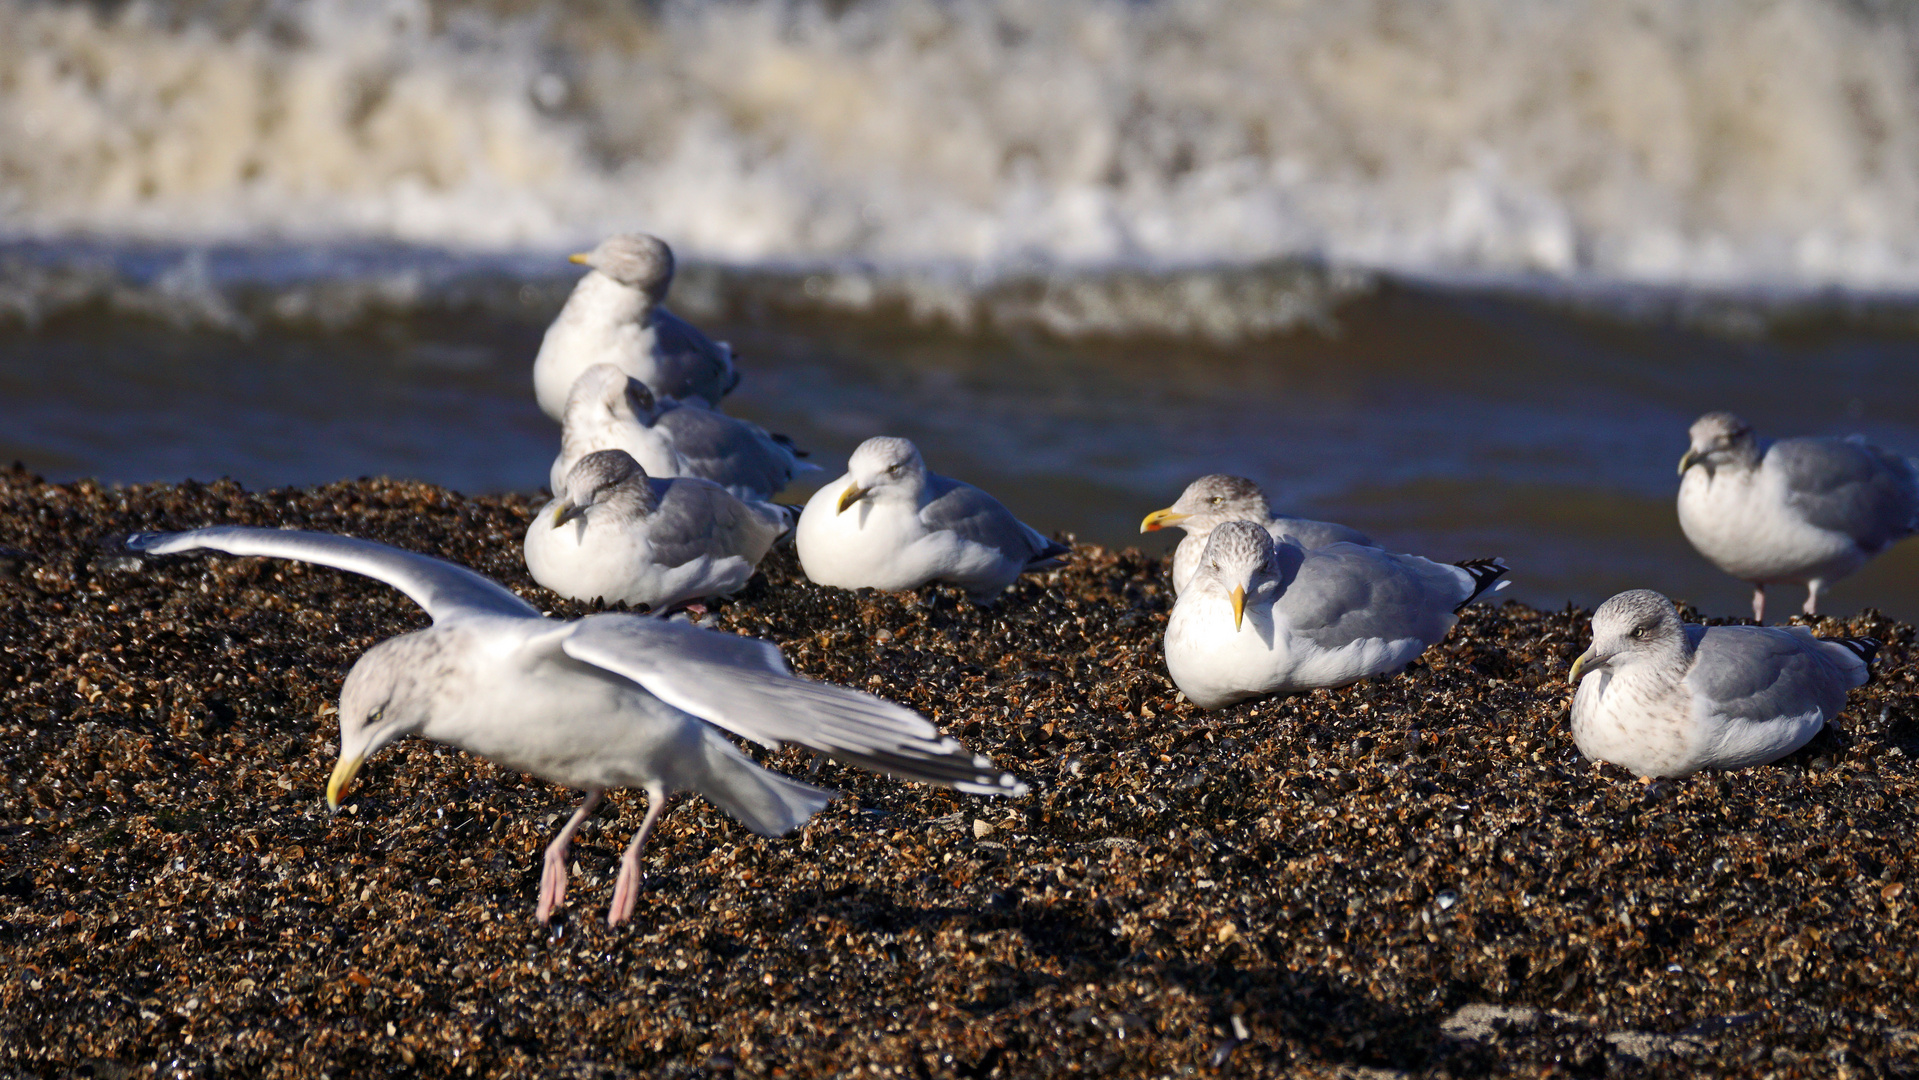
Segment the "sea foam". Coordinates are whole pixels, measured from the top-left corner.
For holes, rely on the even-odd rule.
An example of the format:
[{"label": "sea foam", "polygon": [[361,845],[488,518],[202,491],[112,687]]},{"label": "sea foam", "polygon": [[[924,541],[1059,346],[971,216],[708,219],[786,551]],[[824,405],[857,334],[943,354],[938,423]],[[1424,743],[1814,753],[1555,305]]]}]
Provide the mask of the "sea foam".
[{"label": "sea foam", "polygon": [[334,0],[249,6],[139,3],[113,9],[0,0],[0,236],[198,244],[384,241],[486,251],[558,249],[625,228],[659,232],[689,257],[753,266],[797,262],[903,268],[958,266],[982,280],[1075,268],[1236,266],[1289,258],[1416,275],[1714,287],[1909,291],[1919,286],[1919,34],[1901,10],[1794,0],[1772,3],[1476,0],[1045,2],[1034,0],[892,0],[829,6],[772,2],[668,5],[650,14],[602,6],[429,4],[421,0]]}]

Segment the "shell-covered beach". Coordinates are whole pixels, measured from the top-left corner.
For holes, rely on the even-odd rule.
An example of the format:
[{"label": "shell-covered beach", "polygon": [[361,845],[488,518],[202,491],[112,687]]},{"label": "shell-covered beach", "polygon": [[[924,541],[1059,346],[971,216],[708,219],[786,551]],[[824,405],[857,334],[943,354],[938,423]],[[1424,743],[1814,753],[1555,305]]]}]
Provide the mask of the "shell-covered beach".
[{"label": "shell-covered beach", "polygon": [[[589,611],[532,585],[518,552],[533,501],[376,480],[256,493],[233,485],[52,485],[16,468],[0,476],[0,1076],[633,1076],[1482,1075],[1902,1076],[1919,1072],[1919,935],[1912,824],[1919,788],[1911,627],[1867,613],[1817,622],[1818,633],[1872,634],[1887,644],[1836,727],[1779,765],[1653,784],[1577,757],[1566,729],[1566,665],[1584,646],[1589,611],[1473,606],[1447,640],[1396,679],[1200,713],[1166,679],[1158,642],[1171,600],[1158,560],[1081,545],[1069,569],[1028,579],[989,611],[942,587],[901,595],[820,589],[779,552],[740,596],[712,606],[718,628],[775,640],[796,671],[908,703],[1033,784],[1019,800],[980,799],[827,764],[816,780],[844,794],[799,834],[760,840],[697,798],[679,798],[654,839],[636,920],[611,931],[603,924],[613,873],[644,798],[617,791],[575,844],[575,887],[552,927],[533,922],[539,854],[578,796],[452,749],[408,739],[373,759],[337,817],[322,798],[337,747],[334,704],[345,669],[369,644],[427,623],[405,596],[355,575],[265,558],[131,556],[114,543],[128,532],[227,523],[299,527],[367,537],[474,566],[559,617]],[[768,764],[804,776],[811,759],[787,750]]]}]

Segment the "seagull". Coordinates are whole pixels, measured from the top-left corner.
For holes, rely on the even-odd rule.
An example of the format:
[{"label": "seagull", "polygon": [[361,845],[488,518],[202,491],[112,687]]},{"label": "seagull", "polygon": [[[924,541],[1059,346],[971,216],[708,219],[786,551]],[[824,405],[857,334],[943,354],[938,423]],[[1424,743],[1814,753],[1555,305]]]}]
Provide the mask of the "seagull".
[{"label": "seagull", "polygon": [[1293,540],[1277,541],[1256,521],[1227,521],[1213,529],[1188,588],[1180,592],[1167,623],[1164,646],[1169,675],[1187,698],[1204,709],[1216,709],[1254,697],[1350,684],[1366,677],[1397,672],[1451,631],[1458,609],[1484,593],[1505,587],[1506,564],[1496,559],[1450,565],[1343,541],[1310,550]]},{"label": "seagull", "polygon": [[1227,521],[1248,520],[1263,524],[1276,541],[1289,538],[1308,551],[1341,541],[1372,547],[1374,542],[1358,531],[1339,524],[1272,514],[1265,493],[1250,479],[1222,474],[1209,474],[1191,482],[1172,506],[1152,512],[1141,523],[1142,534],[1168,527],[1182,528],[1186,533],[1174,551],[1172,577],[1175,593],[1184,592],[1194,573],[1212,529]]},{"label": "seagull", "polygon": [[553,499],[536,514],[526,533],[523,555],[536,582],[570,599],[617,601],[663,610],[685,603],[735,592],[745,584],[776,539],[791,528],[798,509],[741,500],[710,481],[692,478],[651,478],[629,453],[615,449],[587,454],[572,466]]},{"label": "seagull", "polygon": [[561,450],[550,469],[550,486],[557,494],[574,464],[589,453],[607,449],[624,449],[653,477],[696,477],[714,482],[745,501],[768,501],[801,473],[819,471],[821,467],[802,461],[791,443],[750,422],[654,394],[645,384],[611,365],[601,364],[588,368],[573,385],[566,407]]},{"label": "seagull", "polygon": [[697,396],[714,406],[739,383],[731,346],[714,340],[661,306],[674,274],[674,257],[665,242],[645,234],[620,234],[604,240],[590,252],[571,255],[569,261],[593,268],[577,285],[544,338],[534,364],[534,385],[540,409],[555,420],[562,420],[570,388],[584,370],[595,363],[610,363],[645,383],[655,394],[680,398]]},{"label": "seagull", "polygon": [[507,589],[464,566],[365,540],[322,533],[230,526],[128,537],[129,549],[159,555],[200,549],[307,561],[369,576],[397,588],[425,609],[434,625],[380,642],[358,660],[345,678],[339,709],[340,755],[326,794],[335,811],[366,758],[401,736],[416,735],[464,749],[507,767],[586,792],[585,800],[546,850],[536,917],[544,923],[565,898],[567,850],[576,831],[612,786],[641,786],[649,798],[646,815],[622,859],[608,921],[613,926],[630,918],[637,900],[643,851],[673,792],[695,790],[759,835],[780,836],[806,823],[834,794],[771,772],[753,762],[720,732],[730,732],[774,749],[786,741],[877,771],[974,793],[1016,796],[1027,786],[943,734],[919,713],[868,694],[794,676],[771,643],[645,616],[609,612],[566,622],[545,617]]},{"label": "seagull", "polygon": [[973,486],[928,471],[914,443],[902,438],[874,437],[859,445],[849,460],[847,473],[816,492],[804,507],[794,536],[802,567],[813,582],[844,588],[912,589],[940,580],[964,588],[975,603],[987,605],[1022,573],[1060,567],[1071,548],[1048,539],[1015,518],[996,498]]},{"label": "seagull", "polygon": [[1805,615],[1815,615],[1819,597],[1829,583],[1854,572],[1894,542],[1919,530],[1919,462],[1893,455],[1859,439],[1794,438],[1762,443],[1746,422],[1729,412],[1702,415],[1690,428],[1691,445],[1679,463],[1678,515],[1682,529],[1695,548],[1722,571],[1753,584],[1754,621],[1763,622],[1767,584],[1806,585]]},{"label": "seagull", "polygon": [[1733,769],[1770,763],[1801,748],[1844,708],[1848,690],[1868,682],[1870,663],[1880,643],[1872,638],[1817,638],[1802,627],[1706,626],[1684,623],[1670,600],[1655,591],[1625,591],[1604,602],[1592,616],[1593,645],[1574,661],[1568,680],[1576,686],[1570,717],[1575,744],[1585,757],[1616,763],[1646,778],[1685,776],[1703,769]]}]

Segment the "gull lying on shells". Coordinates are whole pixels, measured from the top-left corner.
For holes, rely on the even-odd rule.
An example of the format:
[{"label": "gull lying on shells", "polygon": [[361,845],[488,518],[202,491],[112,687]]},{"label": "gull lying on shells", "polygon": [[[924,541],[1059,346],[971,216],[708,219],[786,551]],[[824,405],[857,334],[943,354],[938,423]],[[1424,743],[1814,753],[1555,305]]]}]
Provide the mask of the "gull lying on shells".
[{"label": "gull lying on shells", "polygon": [[1142,521],[1141,533],[1172,527],[1184,529],[1185,535],[1174,551],[1172,577],[1175,593],[1184,592],[1193,576],[1212,530],[1226,521],[1247,520],[1263,524],[1276,542],[1289,538],[1308,551],[1342,541],[1371,547],[1374,543],[1362,533],[1343,525],[1315,520],[1273,515],[1264,492],[1250,479],[1222,474],[1211,474],[1192,481],[1173,505],[1153,512]]},{"label": "gull lying on shells", "polygon": [[709,481],[691,478],[651,478],[624,450],[605,450],[583,456],[569,471],[552,500],[535,515],[526,532],[523,555],[535,581],[571,599],[616,601],[662,609],[740,590],[778,537],[789,530],[798,511],[760,502],[745,502]]},{"label": "gull lying on shells", "polygon": [[570,256],[570,261],[593,268],[576,285],[564,307],[546,333],[534,364],[534,385],[539,406],[548,416],[561,421],[572,385],[588,367],[608,362],[645,383],[655,394],[685,399],[694,395],[715,406],[739,381],[730,345],[714,341],[661,306],[674,274],[674,260],[670,248],[657,238],[642,234],[621,234],[606,239],[589,252]]},{"label": "gull lying on shells", "polygon": [[1844,708],[1848,690],[1869,681],[1869,664],[1880,643],[1870,638],[1820,639],[1801,627],[1702,626],[1683,622],[1670,599],[1650,590],[1628,590],[1609,599],[1592,616],[1593,645],[1574,662],[1568,679],[1577,687],[1571,711],[1572,736],[1582,755],[1624,766],[1644,778],[1684,776],[1703,769],[1731,769],[1770,763],[1804,746]]},{"label": "gull lying on shells", "polygon": [[695,477],[712,481],[742,499],[768,501],[802,472],[819,471],[819,466],[803,462],[791,444],[747,421],[653,394],[645,384],[609,364],[589,367],[573,386],[566,406],[561,450],[550,470],[550,488],[557,493],[574,464],[589,453],[616,448],[629,453],[652,478]]},{"label": "gull lying on shells", "polygon": [[565,896],[569,841],[609,787],[638,786],[648,795],[646,816],[623,858],[608,919],[612,925],[628,919],[637,900],[643,850],[673,792],[691,790],[703,795],[754,832],[775,837],[803,825],[833,794],[759,767],[720,733],[724,730],[773,748],[787,741],[876,771],[975,793],[1019,795],[1026,785],[941,733],[917,712],[861,692],[795,677],[771,643],[645,616],[611,613],[570,621],[548,619],[499,584],[456,564],[372,542],[328,534],[243,527],[217,527],[171,534],[135,534],[126,543],[134,550],[158,555],[201,549],[308,561],[372,577],[401,590],[427,611],[434,625],[378,643],[356,662],[344,682],[340,705],[341,754],[328,786],[328,804],[336,809],[365,759],[396,738],[416,734],[588,793],[585,800],[545,852],[537,918],[544,923]]},{"label": "gull lying on shells", "polygon": [[1679,462],[1678,515],[1683,532],[1696,549],[1721,570],[1754,585],[1754,620],[1763,621],[1767,584],[1796,584],[1808,587],[1803,612],[1815,615],[1819,596],[1829,583],[1852,573],[1892,543],[1919,530],[1919,464],[1856,439],[1792,438],[1762,444],[1745,421],[1725,411],[1703,415],[1690,429],[1691,446]]},{"label": "gull lying on shells", "polygon": [[847,473],[816,492],[806,504],[794,533],[797,550],[806,575],[817,583],[844,588],[912,589],[937,580],[964,588],[975,603],[988,604],[1022,573],[1061,566],[1071,548],[1050,540],[1020,521],[999,501],[978,488],[928,471],[915,445],[903,438],[875,437],[858,446],[850,459]]},{"label": "gull lying on shells", "polygon": [[1213,529],[1188,589],[1181,591],[1167,623],[1164,647],[1169,674],[1183,693],[1201,708],[1214,709],[1258,696],[1345,685],[1370,676],[1397,672],[1448,633],[1457,620],[1456,611],[1481,594],[1503,588],[1507,567],[1497,559],[1448,565],[1343,541],[1312,550],[1292,541],[1275,541],[1259,523],[1244,520],[1224,522]]}]

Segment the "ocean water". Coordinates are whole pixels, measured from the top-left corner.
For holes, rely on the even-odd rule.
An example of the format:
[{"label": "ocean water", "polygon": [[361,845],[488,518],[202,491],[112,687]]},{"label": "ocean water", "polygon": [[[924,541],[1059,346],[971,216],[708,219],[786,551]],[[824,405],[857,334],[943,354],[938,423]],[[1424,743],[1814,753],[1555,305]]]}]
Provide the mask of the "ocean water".
[{"label": "ocean water", "polygon": [[[558,438],[530,401],[530,362],[577,271],[562,256],[614,230],[646,229],[673,242],[684,265],[669,303],[739,349],[746,378],[727,408],[795,437],[833,474],[865,436],[912,436],[936,467],[993,489],[1035,525],[1107,544],[1168,545],[1136,524],[1204,471],[1254,476],[1289,510],[1353,523],[1395,547],[1447,558],[1502,554],[1515,566],[1513,596],[1554,607],[1644,585],[1735,615],[1748,595],[1689,551],[1673,519],[1674,468],[1695,415],[1730,407],[1768,434],[1856,434],[1919,455],[1919,29],[1905,7],[1829,3],[1207,2],[542,3],[381,0],[64,4],[0,0],[0,454],[53,477],[133,482],[230,475],[253,487],[400,474],[472,491],[538,489]],[[1919,618],[1919,545],[1907,545],[1835,588],[1828,607]]]}]

